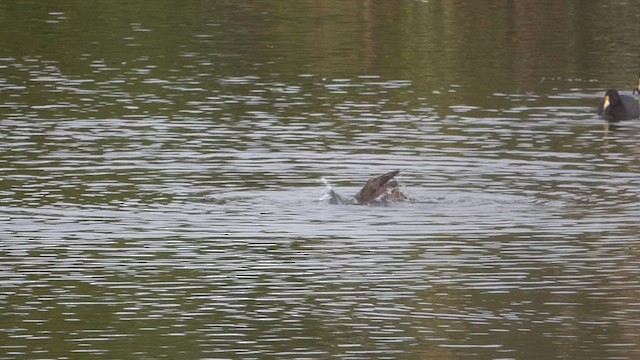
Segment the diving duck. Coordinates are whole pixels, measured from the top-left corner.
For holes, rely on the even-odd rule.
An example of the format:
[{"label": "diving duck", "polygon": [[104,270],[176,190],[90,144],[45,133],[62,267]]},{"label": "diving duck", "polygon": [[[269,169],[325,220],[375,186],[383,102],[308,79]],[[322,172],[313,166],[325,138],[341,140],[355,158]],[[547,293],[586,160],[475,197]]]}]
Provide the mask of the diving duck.
[{"label": "diving duck", "polygon": [[390,172],[368,180],[362,189],[351,200],[340,195],[332,189],[329,190],[329,202],[332,204],[350,204],[361,205],[384,204],[395,201],[407,200],[408,196],[401,191],[398,181],[394,178],[401,172],[398,170]]}]

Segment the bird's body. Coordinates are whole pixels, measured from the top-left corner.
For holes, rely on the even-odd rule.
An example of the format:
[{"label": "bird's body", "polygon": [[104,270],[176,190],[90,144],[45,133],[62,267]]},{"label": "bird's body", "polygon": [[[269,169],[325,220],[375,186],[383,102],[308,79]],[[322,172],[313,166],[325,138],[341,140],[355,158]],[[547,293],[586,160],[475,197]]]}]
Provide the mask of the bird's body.
[{"label": "bird's body", "polygon": [[390,181],[399,173],[399,169],[391,172],[384,174],[375,178],[370,179],[355,197],[356,201],[360,204],[366,204],[376,199],[380,196],[386,193],[391,184],[390,185]]},{"label": "bird's body", "polygon": [[604,98],[597,108],[597,114],[602,115],[608,120],[614,122],[622,120],[626,120],[640,117],[640,108],[637,100],[633,96],[625,95],[620,95],[615,89],[610,89],[605,94]]},{"label": "bird's body", "polygon": [[338,194],[338,193],[330,189],[330,202],[336,204],[355,204],[360,205],[383,204],[395,201],[405,200],[409,198],[400,190],[399,184],[395,177],[399,174],[399,170],[393,171],[368,180],[362,189],[357,193],[353,199],[348,199]]}]

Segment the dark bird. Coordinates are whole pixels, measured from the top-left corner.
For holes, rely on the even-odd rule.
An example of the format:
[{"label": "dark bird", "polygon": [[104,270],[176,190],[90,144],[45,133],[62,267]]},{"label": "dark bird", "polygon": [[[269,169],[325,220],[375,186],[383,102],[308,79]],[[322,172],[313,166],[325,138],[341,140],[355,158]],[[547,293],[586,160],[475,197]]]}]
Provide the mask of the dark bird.
[{"label": "dark bird", "polygon": [[357,193],[353,199],[349,199],[345,198],[334,191],[330,189],[330,203],[339,204],[355,204],[359,205],[384,204],[394,201],[405,200],[409,198],[400,190],[399,182],[394,178],[399,174],[399,170],[393,171],[368,180],[362,189]]},{"label": "dark bird", "polygon": [[634,88],[632,92],[635,96],[635,94],[640,94],[640,74],[638,80],[638,84],[637,88]]},{"label": "dark bird", "polygon": [[597,109],[597,114],[602,115],[608,120],[614,122],[621,120],[625,120],[640,117],[640,108],[637,101],[634,97],[627,95],[621,95],[614,89],[606,90],[605,97]]},{"label": "dark bird", "polygon": [[399,169],[394,171],[390,172],[369,180],[355,197],[358,204],[367,204],[375,200],[382,195],[387,193],[388,190],[393,187],[397,187],[397,181],[391,181],[395,176],[399,174]]}]

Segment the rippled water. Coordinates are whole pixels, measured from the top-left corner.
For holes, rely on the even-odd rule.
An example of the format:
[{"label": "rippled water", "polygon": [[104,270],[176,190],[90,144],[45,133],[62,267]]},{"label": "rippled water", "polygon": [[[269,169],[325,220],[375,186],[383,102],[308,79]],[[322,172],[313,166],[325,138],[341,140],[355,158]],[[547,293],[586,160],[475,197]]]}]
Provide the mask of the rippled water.
[{"label": "rippled water", "polygon": [[[635,83],[636,69],[627,82],[590,75],[590,70],[562,77],[547,69],[515,80],[496,70],[494,81],[479,87],[476,78],[437,77],[454,72],[456,66],[432,59],[433,67],[409,77],[434,50],[407,34],[403,39],[425,53],[374,66],[398,40],[390,34],[403,27],[379,15],[396,7],[366,2],[315,4],[307,15],[253,2],[220,2],[208,9],[185,6],[170,20],[162,17],[166,9],[151,8],[139,18],[108,7],[100,18],[83,8],[32,9],[30,22],[10,21],[14,26],[35,27],[32,47],[5,46],[0,55],[0,292],[0,358],[430,358],[638,358],[640,354],[640,252],[637,245],[640,213],[640,122],[630,121],[609,130],[593,112],[604,88]],[[368,178],[401,168],[401,182],[413,200],[379,207],[328,204],[323,179],[343,195],[354,195]],[[465,3],[406,2],[399,8],[418,17],[445,10],[463,11]],[[303,22],[336,34],[310,41]],[[76,27],[86,18],[113,25],[113,33],[88,26]],[[350,59],[353,31],[368,41]],[[394,28],[372,39],[367,23]],[[447,16],[443,35],[456,28],[456,16]],[[345,9],[357,10],[366,20],[344,18]],[[597,51],[584,58],[587,64],[605,61]],[[302,49],[288,57],[280,47],[295,45]],[[458,71],[471,74],[479,64],[473,61]],[[14,8],[4,4],[2,19],[9,20]],[[447,57],[456,52],[455,42],[445,42]],[[501,44],[507,53],[519,44]],[[267,31],[252,34],[252,25]],[[638,43],[623,48],[632,54]]]}]

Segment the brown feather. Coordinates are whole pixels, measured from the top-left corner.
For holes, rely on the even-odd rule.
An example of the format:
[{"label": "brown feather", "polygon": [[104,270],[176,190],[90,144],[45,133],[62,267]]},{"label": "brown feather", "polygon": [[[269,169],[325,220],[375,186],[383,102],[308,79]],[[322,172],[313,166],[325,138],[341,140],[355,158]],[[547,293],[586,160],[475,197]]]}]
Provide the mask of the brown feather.
[{"label": "brown feather", "polygon": [[401,171],[396,170],[391,172],[384,174],[375,178],[370,179],[355,197],[359,204],[367,204],[377,199],[381,195],[387,192],[387,186],[388,182],[394,178]]}]

